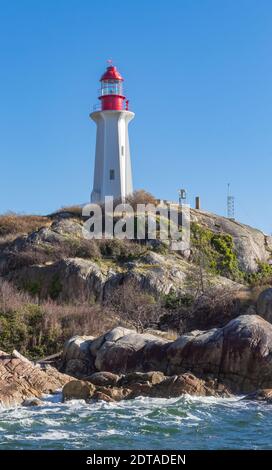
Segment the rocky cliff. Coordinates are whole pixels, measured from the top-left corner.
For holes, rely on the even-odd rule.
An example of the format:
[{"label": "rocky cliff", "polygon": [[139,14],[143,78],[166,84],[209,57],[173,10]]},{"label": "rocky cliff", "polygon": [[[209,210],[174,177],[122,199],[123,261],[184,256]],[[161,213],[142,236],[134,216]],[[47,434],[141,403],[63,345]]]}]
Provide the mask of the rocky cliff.
[{"label": "rocky cliff", "polygon": [[[0,245],[0,272],[4,278],[11,280],[21,287],[38,294],[41,298],[49,296],[64,301],[78,298],[81,294],[97,299],[106,298],[116,286],[121,284],[128,278],[136,280],[142,288],[155,294],[176,291],[186,294],[192,291],[191,280],[198,276],[198,267],[188,257],[169,250],[164,244],[158,241],[148,242],[143,247],[131,242],[124,253],[116,241],[116,246],[103,248],[101,252],[99,245],[84,239],[82,233],[82,219],[60,213],[52,218],[51,224],[29,234],[21,236],[10,242]],[[232,220],[201,211],[191,210],[191,220],[215,234],[228,234],[233,238],[234,254],[237,258],[239,267],[243,272],[248,273],[256,271],[260,262],[268,264],[271,258],[272,238],[257,230]],[[241,289],[241,285],[227,277],[223,277],[215,273],[211,281],[214,286],[221,286],[232,289]]]},{"label": "rocky cliff", "polygon": [[[26,216],[22,228],[17,231],[14,219],[12,236],[8,236],[5,230],[0,230],[8,238],[0,239],[0,278],[19,288],[20,293],[28,292],[26,298],[19,298],[7,288],[4,297],[0,286],[0,322],[3,334],[0,338],[0,347],[8,352],[15,348],[35,358],[59,352],[65,340],[76,333],[98,335],[115,325],[134,326],[142,331],[147,327],[176,330],[177,334],[188,333],[194,330],[210,330],[214,328],[221,331],[233,319],[244,313],[258,313],[270,322],[271,310],[263,299],[262,306],[253,304],[246,276],[259,269],[259,264],[264,262],[268,273],[272,271],[270,263],[272,242],[270,237],[255,229],[225,218],[201,211],[191,210],[192,228],[192,248],[190,253],[181,253],[170,250],[167,244],[158,240],[146,240],[142,243],[123,240],[86,240],[82,233],[83,221],[80,214],[76,215],[66,211],[38,221],[32,218],[29,233],[20,233],[27,228]],[[82,364],[74,357],[73,375]],[[121,289],[131,284],[127,303],[123,301],[128,292]],[[207,245],[198,243],[196,236],[200,233]],[[7,305],[7,299],[14,296],[14,305]],[[208,264],[202,261],[206,250],[208,254]],[[145,314],[144,322],[139,316]],[[20,345],[17,338],[23,338]],[[200,341],[200,336],[193,341]],[[37,222],[37,230],[33,228]]]},{"label": "rocky cliff", "polygon": [[207,212],[191,209],[191,220],[211,230],[215,233],[222,233],[229,234],[233,239],[236,254],[239,262],[239,266],[241,270],[249,273],[257,270],[259,262],[268,263],[272,258],[272,236],[266,235],[259,230],[234,220],[230,220],[230,219]]}]

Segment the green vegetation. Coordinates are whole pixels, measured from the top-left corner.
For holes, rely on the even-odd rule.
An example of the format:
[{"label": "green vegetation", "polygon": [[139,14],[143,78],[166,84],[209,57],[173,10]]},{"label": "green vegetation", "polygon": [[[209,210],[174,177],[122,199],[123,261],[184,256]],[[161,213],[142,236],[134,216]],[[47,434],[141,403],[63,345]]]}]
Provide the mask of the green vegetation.
[{"label": "green vegetation", "polygon": [[174,291],[170,291],[169,293],[163,296],[163,306],[168,310],[176,310],[185,307],[189,307],[193,304],[194,300],[193,296],[186,294],[182,295],[178,294]]},{"label": "green vegetation", "polygon": [[56,340],[58,344],[58,339],[56,333],[51,327],[46,330],[44,329],[43,312],[42,307],[38,305],[29,303],[25,303],[15,310],[10,310],[0,313],[0,329],[1,333],[0,338],[0,348],[6,352],[12,352],[13,349],[17,349],[22,353],[27,355],[33,358],[43,356],[44,354],[56,352]]},{"label": "green vegetation", "polygon": [[204,268],[215,274],[224,276],[240,282],[243,278],[243,273],[239,269],[237,256],[234,250],[234,243],[231,235],[223,233],[216,233],[195,223],[191,223],[191,239],[193,252],[192,261],[196,264],[201,263]]},{"label": "green vegetation", "polygon": [[52,278],[51,283],[49,289],[49,296],[52,298],[50,299],[56,300],[59,296],[62,290],[62,286],[59,275],[58,273],[55,273]]},{"label": "green vegetation", "polygon": [[267,263],[259,263],[258,269],[257,272],[249,274],[244,274],[246,282],[252,286],[252,287],[264,285],[272,284],[272,265],[271,265]]},{"label": "green vegetation", "polygon": [[41,293],[41,290],[42,286],[40,281],[25,281],[23,284],[23,289],[34,297],[37,296],[39,297]]},{"label": "green vegetation", "polygon": [[272,266],[268,263],[260,263],[257,272],[253,273],[246,273],[239,268],[237,256],[235,252],[233,239],[231,235],[223,233],[216,233],[195,223],[191,223],[191,237],[193,252],[192,261],[197,265],[201,264],[204,269],[211,272],[210,273],[224,276],[236,281],[245,283],[251,286],[258,286],[272,283]]}]

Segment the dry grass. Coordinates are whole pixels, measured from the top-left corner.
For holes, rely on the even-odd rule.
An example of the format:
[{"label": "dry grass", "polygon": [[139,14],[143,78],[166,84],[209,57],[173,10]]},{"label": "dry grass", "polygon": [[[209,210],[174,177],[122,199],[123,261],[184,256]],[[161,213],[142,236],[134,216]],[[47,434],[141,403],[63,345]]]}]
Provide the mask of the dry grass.
[{"label": "dry grass", "polygon": [[[14,250],[10,249],[5,263],[1,266],[0,275],[5,275],[12,271],[20,269],[24,267],[35,265],[42,265],[49,263],[56,262],[66,258],[73,258],[77,257],[85,259],[91,259],[96,261],[101,258],[101,253],[95,240],[88,240],[70,239],[66,239],[60,243],[51,244],[47,243],[33,245],[35,244],[24,245],[20,250]],[[8,246],[8,241],[1,243],[1,238],[0,240],[0,250]]]},{"label": "dry grass", "polygon": [[160,338],[170,341],[175,341],[179,336],[177,332],[178,331],[172,330],[170,329],[166,331],[162,331],[157,329],[156,330],[147,328],[144,332],[144,333],[151,334],[154,336],[158,336]]},{"label": "dry grass", "polygon": [[168,341],[173,341],[177,340],[179,336],[177,331],[175,330],[169,329],[164,333],[166,333],[165,335],[165,339],[170,340]]},{"label": "dry grass", "polygon": [[1,280],[0,281],[0,313],[6,314],[12,311],[19,310],[22,305],[31,302],[32,300],[28,294],[23,292],[19,292],[11,283]]},{"label": "dry grass", "polygon": [[16,238],[17,238],[18,235],[12,234],[8,234],[4,236],[0,236],[0,251],[4,249]]},{"label": "dry grass", "polygon": [[0,238],[7,237],[12,237],[16,236],[20,234],[27,234],[37,230],[44,226],[47,226],[51,224],[50,218],[42,216],[26,215],[21,215],[14,213],[10,213],[8,214],[0,215]]},{"label": "dry grass", "polygon": [[264,282],[264,284],[260,286],[256,286],[251,289],[249,294],[251,299],[253,303],[256,303],[260,294],[265,290],[269,288],[271,288],[271,284],[267,283],[266,285]]},{"label": "dry grass", "polygon": [[55,215],[59,213],[64,213],[66,212],[71,214],[77,217],[82,216],[82,206],[78,205],[73,205],[71,206],[64,206],[57,210],[55,213],[51,214],[51,216]]}]

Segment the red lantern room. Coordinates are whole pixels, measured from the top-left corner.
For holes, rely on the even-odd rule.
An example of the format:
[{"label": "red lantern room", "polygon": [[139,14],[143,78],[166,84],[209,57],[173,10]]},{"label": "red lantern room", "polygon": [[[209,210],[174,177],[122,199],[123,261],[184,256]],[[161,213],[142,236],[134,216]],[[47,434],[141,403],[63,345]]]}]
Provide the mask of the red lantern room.
[{"label": "red lantern room", "polygon": [[123,79],[115,66],[110,65],[102,76],[100,80],[101,84],[101,95],[98,97],[101,101],[101,106],[102,110],[120,110],[124,109],[124,103],[125,97],[123,94],[123,87],[122,85]]}]

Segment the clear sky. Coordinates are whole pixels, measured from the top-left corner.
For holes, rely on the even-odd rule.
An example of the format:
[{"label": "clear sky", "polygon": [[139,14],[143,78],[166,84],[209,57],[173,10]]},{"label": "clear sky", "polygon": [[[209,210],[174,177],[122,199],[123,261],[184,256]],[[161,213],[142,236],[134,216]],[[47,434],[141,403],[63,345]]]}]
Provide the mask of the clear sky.
[{"label": "clear sky", "polygon": [[100,78],[108,58],[112,58],[125,78],[125,86],[135,118],[130,125],[130,136],[135,188],[143,188],[162,198],[176,200],[178,187],[186,187],[192,204],[195,195],[201,195],[203,209],[226,215],[227,182],[231,183],[236,200],[236,218],[272,233],[271,203],[272,189],[272,2],[268,0],[102,0],[0,0],[0,149],[1,167],[0,212],[48,213],[62,206],[88,201],[92,185],[95,143],[95,124],[87,117],[96,101]]}]

